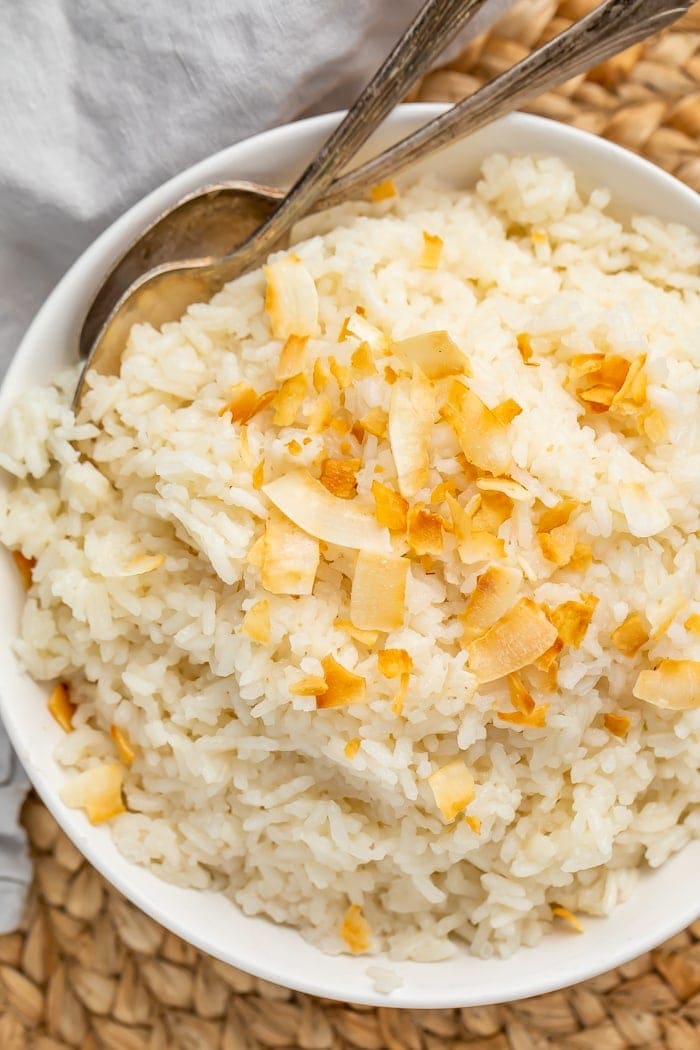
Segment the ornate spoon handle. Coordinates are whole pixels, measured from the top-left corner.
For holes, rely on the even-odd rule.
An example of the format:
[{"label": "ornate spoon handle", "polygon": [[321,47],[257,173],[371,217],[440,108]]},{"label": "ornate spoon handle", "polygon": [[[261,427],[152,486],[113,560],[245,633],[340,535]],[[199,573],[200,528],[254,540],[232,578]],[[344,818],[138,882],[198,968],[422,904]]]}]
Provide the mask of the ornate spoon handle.
[{"label": "ornate spoon handle", "polygon": [[603,4],[446,112],[372,160],[336,180],[318,205],[325,207],[362,194],[374,185],[420,159],[514,110],[522,104],[658,31],[685,13],[692,0],[607,0]]},{"label": "ornate spoon handle", "polygon": [[311,210],[314,204],[408,89],[432,63],[457,34],[488,0],[428,0],[355,103],[271,216],[253,234],[222,261],[227,268],[227,280],[249,269],[267,255],[296,221]]}]

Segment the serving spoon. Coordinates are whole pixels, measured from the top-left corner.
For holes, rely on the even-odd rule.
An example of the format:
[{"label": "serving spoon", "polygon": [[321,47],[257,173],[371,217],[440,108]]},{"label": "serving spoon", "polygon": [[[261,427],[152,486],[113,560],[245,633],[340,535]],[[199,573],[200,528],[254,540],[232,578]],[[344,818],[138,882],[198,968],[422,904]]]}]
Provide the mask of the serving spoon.
[{"label": "serving spoon", "polygon": [[[418,160],[517,108],[524,102],[586,70],[666,26],[686,12],[693,0],[605,0],[604,3],[482,88],[372,160],[333,181],[329,173],[343,168],[327,153],[369,89],[362,96],[285,199],[283,190],[238,182],[220,183],[186,196],[158,218],[115,266],[88,313],[81,337],[81,350],[89,355],[75,394],[74,407],[79,407],[86,371],[91,368],[103,373],[116,373],[131,325],[145,319],[156,325],[179,318],[190,303],[208,298],[224,284],[257,264],[273,247],[279,246],[296,218],[355,197]],[[210,254],[183,262],[183,257],[206,244]],[[375,82],[406,40],[402,39],[376,75]],[[238,243],[240,247],[227,255],[216,251]],[[429,9],[430,3],[423,8],[408,33]],[[368,134],[357,136],[356,149]],[[439,48],[430,47],[431,60]],[[343,165],[351,153],[343,153]]]},{"label": "serving spoon", "polygon": [[[89,310],[80,337],[80,351],[89,356],[74,397],[74,407],[79,406],[86,370],[93,368],[104,374],[116,374],[130,327],[139,321],[148,320],[157,326],[180,317],[190,303],[210,298],[221,286],[252,267],[279,244],[297,220],[305,215],[410,87],[489,0],[427,0],[346,115],[286,195],[251,183],[230,184],[227,199],[212,191],[194,195],[183,208],[182,202],[148,229],[111,271]],[[182,259],[190,246],[201,246],[203,233],[210,237],[207,257]],[[156,262],[162,263],[144,275],[143,268]]]}]

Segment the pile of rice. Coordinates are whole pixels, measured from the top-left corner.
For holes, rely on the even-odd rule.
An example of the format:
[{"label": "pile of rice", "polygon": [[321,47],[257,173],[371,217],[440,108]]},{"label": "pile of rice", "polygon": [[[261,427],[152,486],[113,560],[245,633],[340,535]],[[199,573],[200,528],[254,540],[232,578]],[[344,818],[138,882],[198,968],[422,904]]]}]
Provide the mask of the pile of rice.
[{"label": "pile of rice", "polygon": [[94,376],[77,419],[70,410],[75,370],[22,397],[2,427],[0,465],[17,479],[0,501],[0,539],[14,551],[30,585],[16,650],[30,674],[47,684],[52,712],[66,731],[56,752],[67,773],[64,801],[109,824],[124,856],[183,886],[220,889],[247,913],[294,925],[327,952],[389,952],[394,959],[441,960],[465,942],[483,958],[536,943],[560,916],[605,915],[632,892],[641,867],[660,865],[699,832],[700,598],[698,588],[700,243],[688,230],[644,217],[623,226],[607,213],[607,191],[584,195],[561,160],[493,156],[474,192],[457,192],[430,181],[378,188],[373,197],[304,222],[295,246],[158,332],[146,324],[132,330],[120,377]]}]

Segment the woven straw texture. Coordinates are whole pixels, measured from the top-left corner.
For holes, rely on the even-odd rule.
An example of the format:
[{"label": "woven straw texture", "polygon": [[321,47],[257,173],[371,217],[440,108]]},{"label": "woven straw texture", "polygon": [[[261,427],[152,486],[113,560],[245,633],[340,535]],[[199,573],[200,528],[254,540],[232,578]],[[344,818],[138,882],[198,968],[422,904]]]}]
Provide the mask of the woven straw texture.
[{"label": "woven straw texture", "polygon": [[[65,837],[41,802],[30,796],[23,813],[35,860],[35,880],[22,929],[0,938],[0,1050],[257,1050],[262,1047],[295,1050],[586,1050],[697,1050],[700,1046],[700,921],[665,945],[612,972],[572,988],[514,1004],[457,1010],[409,1011],[343,1006],[278,988],[211,959],[164,931],[106,884]],[[530,110],[593,131],[641,153],[700,190],[700,2],[682,21],[665,33],[538,99]],[[447,68],[430,74],[412,94],[412,99],[454,101],[469,93],[595,5],[591,0],[526,0]]]}]

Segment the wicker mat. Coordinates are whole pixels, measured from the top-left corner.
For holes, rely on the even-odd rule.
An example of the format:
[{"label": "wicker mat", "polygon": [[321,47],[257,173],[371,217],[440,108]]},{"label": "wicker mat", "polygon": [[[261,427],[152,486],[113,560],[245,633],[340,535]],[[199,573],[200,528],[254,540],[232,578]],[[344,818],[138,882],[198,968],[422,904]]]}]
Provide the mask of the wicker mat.
[{"label": "wicker mat", "polygon": [[[514,1004],[457,1010],[403,1011],[338,1005],[273,986],[207,957],[160,928],[111,888],[81,857],[36,797],[29,797],[23,815],[35,857],[36,877],[22,930],[0,937],[0,1050],[254,1050],[273,1047],[294,1050],[504,1050],[624,1050],[631,1047],[673,1050],[700,1049],[700,921],[655,951],[602,976],[569,989]],[[530,110],[597,133],[641,153],[700,190],[700,2],[682,21],[665,33],[537,100]],[[449,68],[430,74],[410,97],[425,100],[457,100],[523,56],[534,45],[557,32],[596,5],[590,0],[526,0],[513,9],[491,34],[473,43]]]}]

